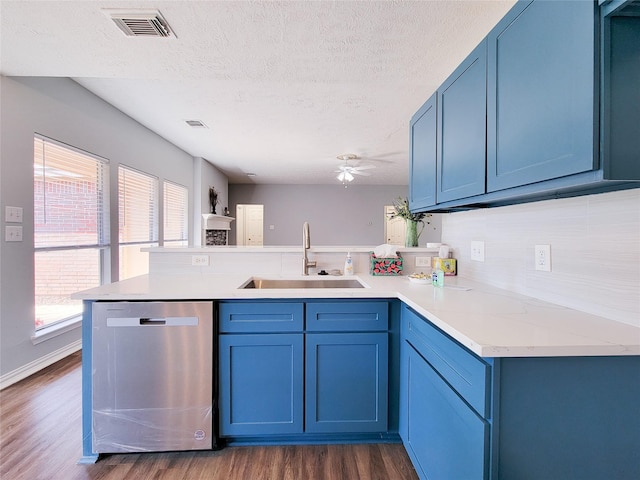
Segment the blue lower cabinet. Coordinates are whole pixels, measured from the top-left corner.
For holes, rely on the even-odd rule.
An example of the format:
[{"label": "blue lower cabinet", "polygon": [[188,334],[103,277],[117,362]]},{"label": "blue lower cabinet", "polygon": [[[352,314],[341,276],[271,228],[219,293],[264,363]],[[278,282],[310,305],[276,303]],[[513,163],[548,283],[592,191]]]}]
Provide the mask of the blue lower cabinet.
[{"label": "blue lower cabinet", "polygon": [[489,424],[465,403],[460,397],[408,343],[404,351],[404,357],[407,389],[404,394],[405,424],[401,432],[405,446],[421,478],[432,480],[469,479],[487,479],[489,470]]},{"label": "blue lower cabinet", "polygon": [[306,335],[306,412],[305,431],[312,433],[350,433],[387,432],[388,396],[388,332],[378,333],[327,333]]},{"label": "blue lower cabinet", "polygon": [[309,302],[261,301],[221,301],[218,309],[221,328],[219,339],[219,399],[220,435],[239,442],[306,441],[318,433],[326,441],[331,435],[356,434],[386,433],[388,425],[389,301],[314,300]]},{"label": "blue lower cabinet", "polygon": [[403,305],[401,331],[399,433],[420,478],[431,480],[448,479],[481,480],[526,479],[599,480],[603,479],[636,480],[640,478],[640,463],[637,457],[640,450],[640,356],[480,358],[408,307]]},{"label": "blue lower cabinet", "polygon": [[303,333],[298,334],[262,334],[250,335],[242,334],[220,335],[220,432],[221,436],[276,434],[295,434],[303,432]]}]

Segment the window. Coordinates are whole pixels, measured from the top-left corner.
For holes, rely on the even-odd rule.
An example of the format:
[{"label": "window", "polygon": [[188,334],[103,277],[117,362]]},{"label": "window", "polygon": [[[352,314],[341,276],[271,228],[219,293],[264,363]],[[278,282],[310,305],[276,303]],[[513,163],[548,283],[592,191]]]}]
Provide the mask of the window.
[{"label": "window", "polygon": [[164,183],[163,196],[164,222],[163,245],[167,246],[176,245],[188,245],[188,191],[185,187],[166,181]]},{"label": "window", "polygon": [[148,273],[148,253],[139,251],[143,247],[154,246],[158,245],[158,178],[125,166],[120,166],[118,175],[119,181],[118,191],[119,195],[119,260],[120,280]]},{"label": "window", "polygon": [[105,278],[105,252],[108,248],[108,165],[107,161],[91,154],[40,136],[34,136],[34,227],[35,325],[37,330],[80,315],[82,311],[82,301],[69,299],[71,293],[101,285]]}]

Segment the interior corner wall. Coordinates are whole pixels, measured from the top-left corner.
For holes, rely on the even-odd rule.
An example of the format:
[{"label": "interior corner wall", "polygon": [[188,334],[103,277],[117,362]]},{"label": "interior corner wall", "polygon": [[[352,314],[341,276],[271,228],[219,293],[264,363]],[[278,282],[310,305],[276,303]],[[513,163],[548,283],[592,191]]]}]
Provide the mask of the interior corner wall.
[{"label": "interior corner wall", "polygon": [[218,195],[218,204],[216,210],[216,214],[221,215],[224,213],[224,208],[229,206],[229,193],[228,178],[210,162],[200,157],[194,158],[194,213],[193,220],[194,224],[193,229],[193,245],[198,246],[202,245],[202,219],[201,215],[210,213],[210,206],[208,192],[210,187],[214,187]]},{"label": "interior corner wall", "polygon": [[[351,245],[358,246],[373,246],[385,243],[384,234],[384,205],[391,205],[399,197],[407,197],[408,186],[380,185],[350,185],[346,189],[342,184],[330,185],[272,185],[230,184],[229,189],[229,210],[234,217],[237,204],[264,204],[264,245],[288,246],[302,244],[302,225],[306,220],[310,225],[312,245],[333,246]],[[420,246],[440,239],[439,218],[435,217],[432,225],[428,225],[420,239]],[[231,243],[235,244],[235,222],[232,222]]]},{"label": "interior corner wall", "polygon": [[[574,309],[640,327],[640,188],[620,191],[446,214],[442,218],[442,240],[453,247],[455,256],[458,260],[458,275],[470,279]],[[551,272],[535,270],[534,246],[541,244],[550,245]],[[470,260],[471,241],[484,241],[485,260],[481,262]]]},{"label": "interior corner wall", "polygon": [[[80,343],[80,329],[75,329],[35,345],[30,340],[34,333],[33,192],[33,136],[37,133],[107,159],[110,163],[110,236],[117,239],[118,228],[117,191],[117,172],[119,164],[123,164],[157,176],[161,184],[166,179],[193,190],[193,157],[94,95],[72,80],[64,78],[8,77],[0,76],[1,103],[0,108],[0,170],[0,211],[4,212],[5,206],[23,207],[23,242],[4,242],[4,234],[0,240],[1,262],[0,271],[0,382],[28,365],[43,368],[48,359],[55,361],[57,353]],[[191,201],[189,219],[193,219],[193,206]],[[112,255],[112,267],[117,261],[117,255]]]}]

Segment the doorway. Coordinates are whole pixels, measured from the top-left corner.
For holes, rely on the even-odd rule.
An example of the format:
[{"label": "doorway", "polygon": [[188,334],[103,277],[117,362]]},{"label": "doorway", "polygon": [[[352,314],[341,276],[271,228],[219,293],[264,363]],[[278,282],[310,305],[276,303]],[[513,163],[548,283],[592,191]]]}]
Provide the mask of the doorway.
[{"label": "doorway", "polygon": [[391,245],[398,245],[405,246],[406,224],[404,219],[400,217],[390,218],[395,212],[395,207],[392,205],[384,206],[384,242]]},{"label": "doorway", "polygon": [[252,204],[238,204],[236,207],[236,246],[263,246],[263,221],[264,205]]}]

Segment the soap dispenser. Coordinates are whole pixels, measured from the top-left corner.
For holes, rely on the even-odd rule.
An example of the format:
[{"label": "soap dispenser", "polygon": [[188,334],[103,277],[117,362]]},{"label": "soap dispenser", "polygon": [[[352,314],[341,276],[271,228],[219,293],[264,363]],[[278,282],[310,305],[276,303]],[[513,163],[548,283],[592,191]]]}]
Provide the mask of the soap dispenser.
[{"label": "soap dispenser", "polygon": [[347,255],[345,262],[344,269],[344,275],[347,276],[352,276],[354,273],[352,258],[349,251]]}]

